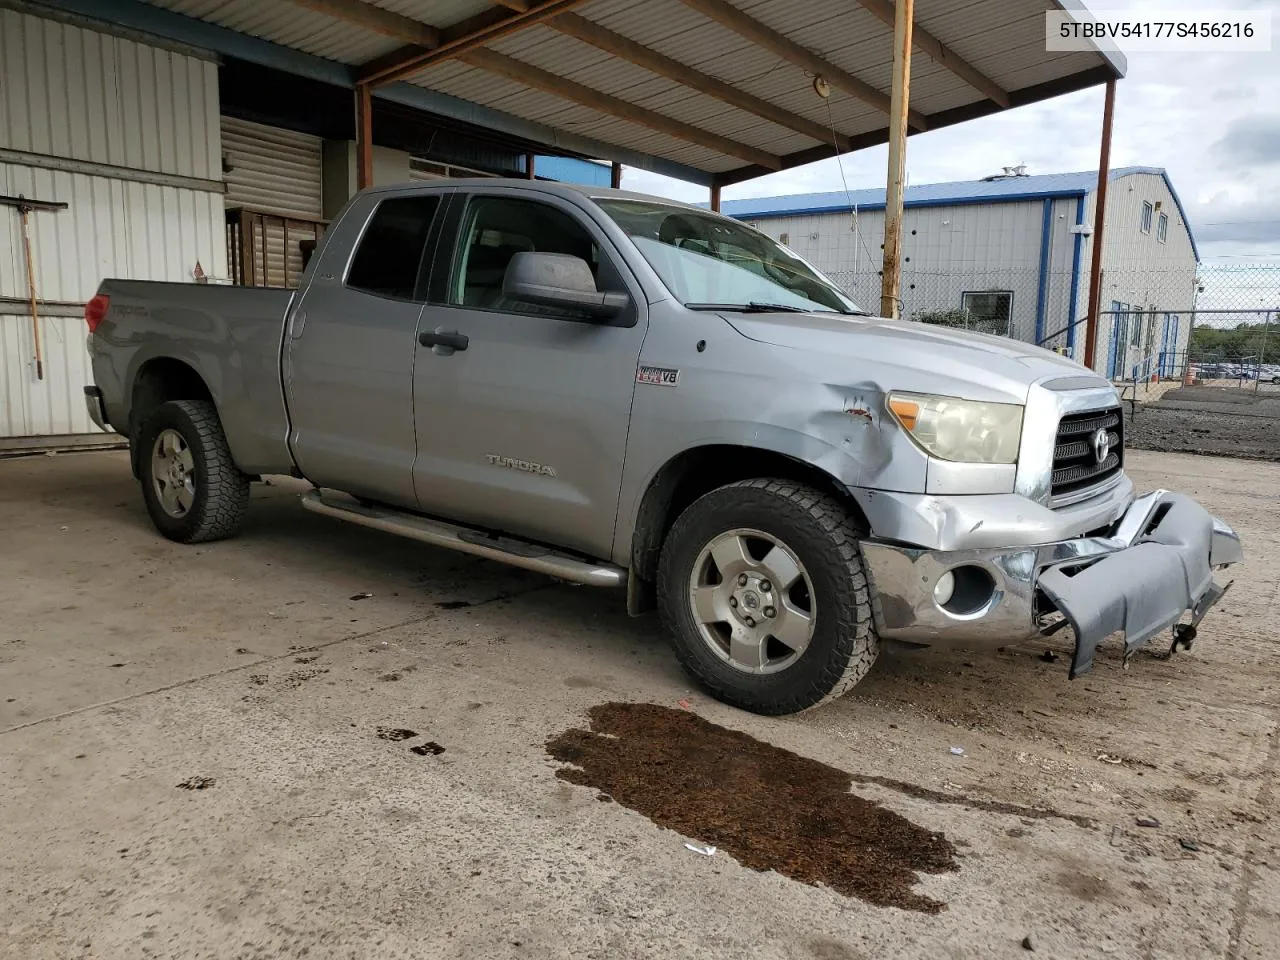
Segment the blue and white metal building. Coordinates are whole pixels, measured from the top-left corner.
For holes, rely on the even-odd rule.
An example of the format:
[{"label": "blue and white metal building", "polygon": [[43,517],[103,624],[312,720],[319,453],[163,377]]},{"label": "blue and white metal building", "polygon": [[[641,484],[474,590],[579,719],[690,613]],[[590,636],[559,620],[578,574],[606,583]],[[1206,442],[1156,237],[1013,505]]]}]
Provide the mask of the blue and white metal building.
[{"label": "blue and white metal building", "polygon": [[[1007,322],[1006,335],[1083,354],[1097,171],[1028,176],[1011,170],[984,180],[910,186],[906,192],[903,237],[902,315],[907,318],[964,310]],[[1096,364],[1101,373],[1122,378],[1149,357],[1156,368],[1172,373],[1176,355],[1187,348],[1199,257],[1191,227],[1166,170],[1154,167],[1125,167],[1110,171],[1102,261],[1102,304]],[[883,188],[724,202],[722,210],[781,240],[847,289],[855,299],[872,309],[878,306],[885,195]]]}]

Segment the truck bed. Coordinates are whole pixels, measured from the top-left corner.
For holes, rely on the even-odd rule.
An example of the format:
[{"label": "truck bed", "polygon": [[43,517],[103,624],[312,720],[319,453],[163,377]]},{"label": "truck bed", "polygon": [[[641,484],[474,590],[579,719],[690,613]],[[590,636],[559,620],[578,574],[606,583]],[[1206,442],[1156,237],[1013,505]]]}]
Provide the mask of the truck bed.
[{"label": "truck bed", "polygon": [[201,284],[108,279],[101,284],[98,293],[111,298],[108,313],[89,341],[95,382],[102,391],[108,419],[118,432],[127,432],[134,383],[149,362],[185,364],[203,380],[217,406],[234,459],[241,469],[251,474],[286,473],[293,467],[287,444],[287,420],[282,389],[280,355],[284,322],[294,291]]}]

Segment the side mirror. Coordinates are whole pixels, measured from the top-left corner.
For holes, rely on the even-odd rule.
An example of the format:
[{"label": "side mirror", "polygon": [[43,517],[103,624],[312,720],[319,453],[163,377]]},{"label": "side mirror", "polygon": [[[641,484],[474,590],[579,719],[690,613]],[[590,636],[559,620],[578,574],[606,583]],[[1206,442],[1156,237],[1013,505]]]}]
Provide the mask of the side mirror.
[{"label": "side mirror", "polygon": [[539,252],[518,252],[513,255],[504,273],[503,292],[504,298],[537,305],[579,310],[594,318],[607,319],[617,316],[629,304],[629,297],[623,293],[598,291],[589,266],[582,258],[566,254]]}]

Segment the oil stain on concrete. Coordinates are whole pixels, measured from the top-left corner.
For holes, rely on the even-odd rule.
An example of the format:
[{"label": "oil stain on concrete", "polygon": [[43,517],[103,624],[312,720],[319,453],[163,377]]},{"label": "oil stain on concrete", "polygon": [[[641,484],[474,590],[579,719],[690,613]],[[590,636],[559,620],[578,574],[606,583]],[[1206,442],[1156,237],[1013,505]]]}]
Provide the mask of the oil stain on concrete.
[{"label": "oil stain on concrete", "polygon": [[873,904],[936,914],[946,905],[912,890],[919,873],[937,874],[957,870],[954,846],[940,833],[932,832],[879,805],[852,794],[849,773],[707,721],[692,712],[639,703],[605,703],[589,709],[590,729],[571,729],[547,741],[549,755],[567,765],[556,772],[563,781],[599,790],[660,826],[720,848],[751,869],[770,870],[811,885],[822,885]]}]

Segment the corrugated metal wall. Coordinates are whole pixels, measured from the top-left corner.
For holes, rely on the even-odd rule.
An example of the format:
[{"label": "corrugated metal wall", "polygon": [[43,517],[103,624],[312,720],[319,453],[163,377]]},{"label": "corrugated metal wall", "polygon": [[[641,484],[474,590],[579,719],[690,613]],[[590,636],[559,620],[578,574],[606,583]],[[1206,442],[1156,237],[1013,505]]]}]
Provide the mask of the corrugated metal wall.
[{"label": "corrugated metal wall", "polygon": [[9,10],[0,11],[0,147],[130,168],[214,180],[221,179],[217,124],[218,114],[217,67],[213,62]]},{"label": "corrugated metal wall", "polygon": [[[84,411],[82,387],[92,381],[79,305],[91,297],[104,276],[189,282],[197,260],[210,276],[227,276],[218,119],[217,69],[213,62],[35,17],[0,9],[0,147],[12,152],[0,166],[0,193],[69,204],[60,212],[32,212],[30,226],[36,293],[45,304],[40,321],[45,377],[37,380],[26,270],[18,210],[0,206],[0,438],[96,432]],[[121,169],[58,170],[68,164],[108,164]],[[191,178],[174,184],[150,182],[164,178]]]}]

